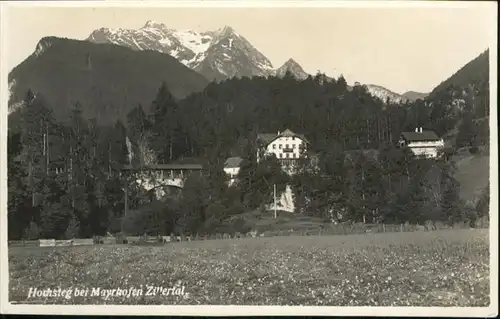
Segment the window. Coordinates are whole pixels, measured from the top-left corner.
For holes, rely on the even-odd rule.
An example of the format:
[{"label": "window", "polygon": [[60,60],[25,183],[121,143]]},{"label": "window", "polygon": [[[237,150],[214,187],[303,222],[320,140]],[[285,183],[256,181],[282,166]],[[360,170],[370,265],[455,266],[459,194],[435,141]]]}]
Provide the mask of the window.
[{"label": "window", "polygon": [[283,154],[282,153],[278,154],[281,155],[278,157],[283,158]]},{"label": "window", "polygon": [[282,149],[282,144],[279,144],[279,149]]},{"label": "window", "polygon": [[295,149],[296,148],[296,144],[292,144],[292,148]]},{"label": "window", "polygon": [[289,155],[291,154],[287,153],[286,154],[286,158],[289,158]]},{"label": "window", "polygon": [[295,137],[292,137],[292,140],[295,140]]},{"label": "window", "polygon": [[276,149],[276,144],[273,144],[272,147],[274,149]]},{"label": "window", "polygon": [[288,149],[289,148],[289,144],[286,144],[286,148]]}]

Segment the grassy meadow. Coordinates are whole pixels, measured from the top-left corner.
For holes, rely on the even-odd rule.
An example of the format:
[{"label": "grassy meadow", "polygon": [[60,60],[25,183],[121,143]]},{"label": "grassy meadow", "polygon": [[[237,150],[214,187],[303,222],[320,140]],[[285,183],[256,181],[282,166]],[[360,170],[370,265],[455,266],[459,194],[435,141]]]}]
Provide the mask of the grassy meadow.
[{"label": "grassy meadow", "polygon": [[[489,306],[489,253],[488,230],[466,230],[348,235],[344,236],[299,236],[251,238],[186,242],[156,246],[135,246],[129,245],[45,248],[9,248],[10,295],[8,300],[20,303],[69,304],[100,304],[259,305],[379,306]],[[110,297],[88,296],[69,298],[27,298],[29,288],[98,288],[105,289],[139,287],[143,285],[144,295],[132,297]],[[157,294],[146,297],[146,289],[148,285],[163,288],[184,286],[184,296]]]}]

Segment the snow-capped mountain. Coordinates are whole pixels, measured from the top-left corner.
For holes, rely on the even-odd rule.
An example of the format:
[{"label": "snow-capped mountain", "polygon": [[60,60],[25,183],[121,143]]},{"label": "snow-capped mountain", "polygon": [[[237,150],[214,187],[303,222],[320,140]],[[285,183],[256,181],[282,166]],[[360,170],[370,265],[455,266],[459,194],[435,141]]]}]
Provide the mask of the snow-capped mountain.
[{"label": "snow-capped mountain", "polygon": [[364,85],[369,93],[373,96],[378,98],[380,99],[385,103],[388,99],[393,103],[403,103],[409,100],[405,97],[401,95],[391,91],[390,90],[378,85],[368,84],[369,85]]},{"label": "snow-capped mountain", "polygon": [[285,62],[282,66],[275,71],[275,75],[278,77],[283,77],[285,76],[287,72],[289,72],[296,78],[300,80],[304,80],[305,79],[309,76],[297,62],[291,58]]},{"label": "snow-capped mountain", "polygon": [[148,21],[143,27],[137,30],[129,29],[119,29],[101,28],[92,32],[86,40],[96,43],[111,43],[131,48],[135,50],[153,50],[171,55],[188,67],[200,73],[210,80],[223,80],[231,77],[252,76],[266,76],[272,73],[273,68],[271,62],[242,36],[237,33],[229,26],[213,31],[199,32],[191,30],[176,30],[168,28],[165,24],[152,21]]},{"label": "snow-capped mountain", "polygon": [[171,55],[185,65],[192,68],[203,59],[203,53],[207,50],[214,36],[213,32],[204,32],[200,33],[192,30],[183,31],[179,31],[167,28],[164,24],[153,21],[148,21],[143,27],[137,30],[116,28],[101,28],[92,32],[86,40],[96,43],[110,43],[128,47],[137,50],[150,50],[157,51]]},{"label": "snow-capped mountain", "polygon": [[[272,63],[248,41],[229,26],[213,31],[198,32],[191,30],[177,30],[169,28],[164,24],[150,20],[141,29],[100,28],[91,33],[87,40],[96,43],[110,43],[131,48],[135,50],[150,50],[162,52],[172,56],[186,66],[201,74],[209,80],[214,80],[218,81],[234,77],[253,76],[267,76],[272,75],[283,77],[288,70],[298,80],[305,80],[309,75],[296,61],[290,59],[277,69],[273,69]],[[378,85],[366,85],[368,91],[374,96],[380,98],[385,103],[388,97],[394,104],[409,100],[404,96],[400,95]],[[329,81],[333,78],[326,75],[325,80]]]}]

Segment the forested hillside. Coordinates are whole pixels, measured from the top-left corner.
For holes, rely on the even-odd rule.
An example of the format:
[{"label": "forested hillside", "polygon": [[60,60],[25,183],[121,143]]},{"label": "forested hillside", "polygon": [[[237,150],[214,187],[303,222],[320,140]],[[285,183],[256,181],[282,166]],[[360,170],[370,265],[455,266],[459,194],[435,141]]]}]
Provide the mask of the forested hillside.
[{"label": "forested hillside", "polygon": [[[74,104],[67,123],[59,122],[49,99],[51,92],[35,96],[28,92],[24,99],[27,106],[16,114],[21,130],[9,132],[9,234],[11,238],[90,236],[124,228],[133,233],[150,232],[167,234],[171,232],[207,233],[222,230],[245,231],[245,221],[237,216],[247,211],[261,209],[273,198],[271,185],[276,184],[279,192],[283,192],[287,183],[294,189],[297,213],[319,217],[327,221],[421,223],[430,220],[452,223],[465,220],[471,222],[488,213],[484,200],[490,193],[485,191],[477,207],[465,203],[459,199],[460,186],[455,178],[454,161],[416,159],[406,150],[393,147],[401,132],[419,127],[435,131],[441,136],[458,126],[457,142],[475,152],[475,147],[487,143],[490,131],[475,127],[476,120],[487,107],[487,91],[481,86],[471,92],[458,105],[451,89],[437,90],[432,97],[403,105],[387,105],[372,96],[361,86],[348,89],[344,78],[327,82],[322,74],[299,81],[288,73],[283,78],[261,77],[234,79],[209,84],[202,92],[192,94],[181,100],[175,98],[168,83],[158,83],[149,103],[130,109],[123,122],[113,122],[114,127],[102,126],[84,117],[79,103]],[[130,215],[122,221],[124,202],[123,186],[126,181],[119,173],[120,166],[130,162],[134,165],[178,161],[199,161],[204,163],[204,176],[187,179],[181,197],[170,197],[157,201],[140,189],[132,187],[129,194]],[[276,158],[270,158],[257,164],[255,158],[257,133],[274,133],[288,128],[303,135],[310,141],[310,157],[318,158],[317,166],[306,160],[301,163],[298,174],[290,177],[283,173]],[[246,160],[235,187],[228,188],[222,166],[228,156],[241,156]]]},{"label": "forested hillside", "polygon": [[432,99],[436,95],[446,90],[451,87],[459,87],[464,88],[473,85],[479,89],[486,90],[489,82],[489,49],[487,49],[477,57],[462,67],[455,73],[435,87],[429,95],[428,98]]},{"label": "forested hillside", "polygon": [[109,44],[95,44],[90,42],[51,37],[41,39],[34,53],[10,72],[9,77],[12,92],[9,105],[23,100],[27,91],[31,90],[36,94],[43,94],[49,107],[53,110],[58,121],[70,119],[72,107],[77,103],[81,105],[83,118],[89,119],[95,118],[100,124],[112,125],[118,119],[124,120],[128,111],[139,104],[149,104],[159,85],[165,80],[175,98],[182,98],[193,92],[203,90],[208,82],[203,76],[188,68],[169,55],[151,51],[138,52],[125,47]]}]

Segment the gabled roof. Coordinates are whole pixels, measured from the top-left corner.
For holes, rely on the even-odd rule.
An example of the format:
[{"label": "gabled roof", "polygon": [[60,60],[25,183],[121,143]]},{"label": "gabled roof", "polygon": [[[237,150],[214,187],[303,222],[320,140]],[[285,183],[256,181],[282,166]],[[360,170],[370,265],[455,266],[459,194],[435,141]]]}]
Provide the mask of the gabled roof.
[{"label": "gabled roof", "polygon": [[437,141],[441,139],[442,138],[439,138],[435,132],[431,131],[423,131],[421,132],[403,132],[401,133],[403,137],[406,141]]},{"label": "gabled roof", "polygon": [[289,129],[285,129],[284,131],[279,134],[269,133],[262,133],[258,134],[257,139],[267,145],[279,137],[297,137],[304,141],[304,142],[309,143],[309,142],[303,135],[295,133]]},{"label": "gabled roof", "polygon": [[290,130],[288,129],[287,129],[281,133],[280,136],[288,137],[292,137],[298,135],[296,134]]},{"label": "gabled roof", "polygon": [[264,142],[262,143],[268,144],[270,143],[278,137],[278,135],[277,134],[269,133],[259,133],[257,137],[258,140]]},{"label": "gabled roof", "polygon": [[236,168],[240,167],[241,163],[244,160],[240,157],[230,157],[225,161],[224,168]]}]

